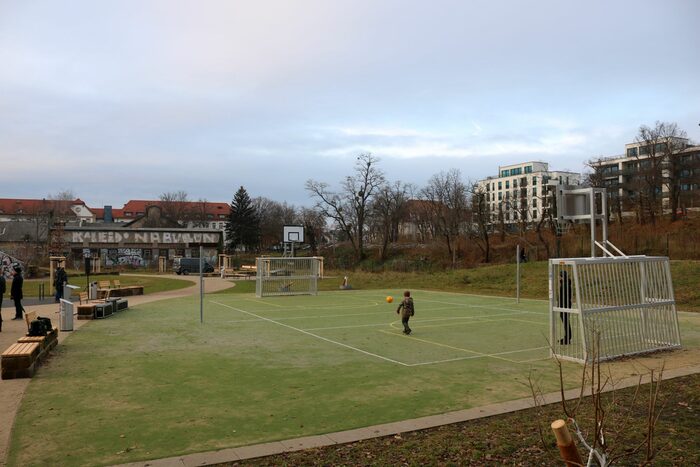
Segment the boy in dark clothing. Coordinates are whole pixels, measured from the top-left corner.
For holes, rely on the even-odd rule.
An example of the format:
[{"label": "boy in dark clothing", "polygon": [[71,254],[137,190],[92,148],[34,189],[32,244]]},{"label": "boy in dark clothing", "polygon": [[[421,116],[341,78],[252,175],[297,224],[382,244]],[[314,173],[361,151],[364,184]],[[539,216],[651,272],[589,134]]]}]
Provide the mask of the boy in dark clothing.
[{"label": "boy in dark clothing", "polygon": [[13,319],[16,320],[23,320],[23,308],[21,302],[23,298],[23,294],[22,290],[23,286],[23,278],[21,273],[22,271],[21,266],[18,264],[13,267],[14,272],[13,273],[14,275],[11,287],[11,297],[15,303],[16,315]]},{"label": "boy in dark clothing", "polygon": [[404,298],[397,308],[397,314],[401,314],[402,323],[404,327],[403,333],[407,335],[411,334],[411,329],[409,328],[408,323],[410,317],[414,316],[414,305],[412,297],[410,295],[410,291],[404,291]]}]

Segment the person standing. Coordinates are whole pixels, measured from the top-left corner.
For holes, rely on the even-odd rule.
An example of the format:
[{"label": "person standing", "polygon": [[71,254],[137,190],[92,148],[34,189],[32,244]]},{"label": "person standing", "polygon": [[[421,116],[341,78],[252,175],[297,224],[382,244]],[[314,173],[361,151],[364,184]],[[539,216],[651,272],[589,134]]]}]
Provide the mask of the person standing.
[{"label": "person standing", "polygon": [[[568,276],[568,272],[561,270],[559,276],[559,284],[558,307],[561,308],[566,308],[570,309],[572,306],[572,293],[571,280]],[[570,343],[572,336],[572,331],[570,321],[570,313],[566,312],[560,312],[560,316],[564,329],[564,337],[558,343],[562,345],[567,345]]]},{"label": "person standing", "polygon": [[23,312],[24,310],[22,306],[21,301],[23,298],[23,283],[22,270],[19,264],[15,263],[13,266],[13,278],[11,288],[11,299],[14,301],[16,314],[15,315],[14,320],[23,320]]},{"label": "person standing", "polygon": [[0,333],[2,330],[2,312],[1,314],[3,297],[6,291],[6,281],[4,273],[4,268],[0,266]]},{"label": "person standing", "polygon": [[397,308],[397,314],[401,314],[402,323],[404,327],[403,334],[410,335],[412,331],[408,324],[410,317],[414,316],[414,305],[412,297],[410,295],[410,291],[404,291],[404,298]]},{"label": "person standing", "polygon": [[56,272],[56,276],[54,280],[55,294],[55,302],[58,303],[64,297],[63,293],[64,291],[64,287],[68,281],[68,277],[66,272],[63,267],[59,267]]}]

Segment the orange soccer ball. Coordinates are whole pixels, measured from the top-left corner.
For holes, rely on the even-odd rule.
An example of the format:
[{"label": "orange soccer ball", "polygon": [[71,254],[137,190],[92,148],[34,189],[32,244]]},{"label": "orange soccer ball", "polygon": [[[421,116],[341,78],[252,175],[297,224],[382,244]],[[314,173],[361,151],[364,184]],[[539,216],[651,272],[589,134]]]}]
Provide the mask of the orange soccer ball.
[{"label": "orange soccer ball", "polygon": [[391,296],[387,296],[386,298],[386,302],[388,303],[392,303],[393,301],[393,297]]}]

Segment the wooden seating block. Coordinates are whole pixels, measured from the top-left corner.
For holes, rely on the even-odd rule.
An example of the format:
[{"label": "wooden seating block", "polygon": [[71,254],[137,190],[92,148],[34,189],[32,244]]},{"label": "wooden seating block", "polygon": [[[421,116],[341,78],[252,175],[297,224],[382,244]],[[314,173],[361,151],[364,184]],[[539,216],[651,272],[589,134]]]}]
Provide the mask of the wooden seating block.
[{"label": "wooden seating block", "polygon": [[27,336],[19,338],[17,342],[20,343],[36,343],[40,345],[40,353],[44,354],[50,350],[57,346],[58,341],[57,339],[57,335],[52,333],[45,336]]},{"label": "wooden seating block", "polygon": [[40,344],[35,342],[14,343],[1,354],[1,375],[2,379],[9,379],[27,377],[32,377],[35,372],[35,364],[39,357],[41,349]]}]

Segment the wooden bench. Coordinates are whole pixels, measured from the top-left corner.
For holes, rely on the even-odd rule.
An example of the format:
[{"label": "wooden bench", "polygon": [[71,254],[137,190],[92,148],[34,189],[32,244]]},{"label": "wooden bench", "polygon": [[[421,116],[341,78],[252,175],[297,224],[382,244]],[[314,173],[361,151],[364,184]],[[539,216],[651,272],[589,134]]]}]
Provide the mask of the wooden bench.
[{"label": "wooden bench", "polygon": [[1,375],[2,379],[26,378],[30,378],[34,375],[41,350],[40,344],[35,342],[30,342],[26,343],[14,343],[1,354]]},{"label": "wooden bench", "polygon": [[[44,336],[27,336],[19,338],[18,342],[13,344],[1,354],[1,379],[29,378],[33,376],[36,370],[36,365],[48,355],[50,350],[57,345],[58,328],[54,327]],[[25,320],[29,329],[30,323],[38,318],[38,312],[25,312]]]},{"label": "wooden bench", "polygon": [[98,281],[98,286],[97,293],[98,299],[103,299],[108,298],[111,292],[111,288],[110,281],[108,280],[100,280],[102,281]]}]

